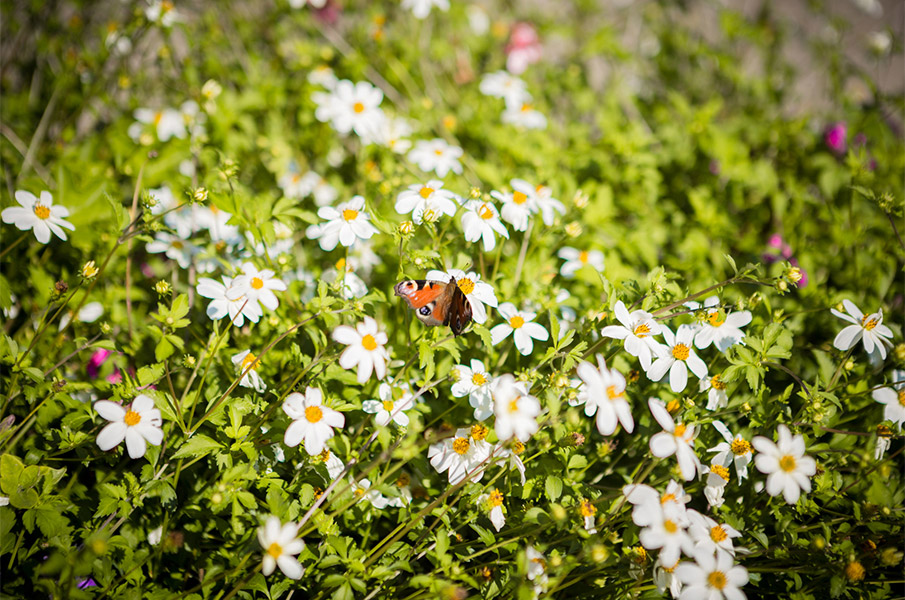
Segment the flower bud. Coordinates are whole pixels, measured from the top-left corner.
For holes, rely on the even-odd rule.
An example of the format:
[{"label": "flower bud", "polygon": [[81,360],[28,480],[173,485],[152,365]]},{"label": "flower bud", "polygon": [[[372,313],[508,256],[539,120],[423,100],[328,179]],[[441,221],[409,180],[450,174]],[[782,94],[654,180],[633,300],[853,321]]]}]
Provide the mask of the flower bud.
[{"label": "flower bud", "polygon": [[193,202],[198,203],[202,203],[208,200],[208,190],[203,187],[198,187],[193,190],[190,195]]},{"label": "flower bud", "polygon": [[84,264],[81,270],[81,276],[86,280],[90,280],[94,279],[97,275],[99,271],[98,267],[96,265],[95,261],[91,260]]},{"label": "flower bud", "polygon": [[154,288],[157,294],[162,297],[168,295],[172,292],[172,288],[168,282],[164,280],[160,280],[155,284]]},{"label": "flower bud", "polygon": [[411,236],[414,232],[415,227],[413,221],[403,221],[399,226],[399,232],[402,236],[406,237]]}]

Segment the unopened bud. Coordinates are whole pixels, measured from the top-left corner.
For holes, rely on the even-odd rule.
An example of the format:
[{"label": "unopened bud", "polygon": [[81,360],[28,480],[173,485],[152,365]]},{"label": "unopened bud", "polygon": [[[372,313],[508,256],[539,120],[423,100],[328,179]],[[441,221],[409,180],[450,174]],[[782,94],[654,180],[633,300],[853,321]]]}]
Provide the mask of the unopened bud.
[{"label": "unopened bud", "polygon": [[162,297],[170,294],[172,290],[171,286],[166,280],[160,280],[155,284],[154,288],[157,294]]}]

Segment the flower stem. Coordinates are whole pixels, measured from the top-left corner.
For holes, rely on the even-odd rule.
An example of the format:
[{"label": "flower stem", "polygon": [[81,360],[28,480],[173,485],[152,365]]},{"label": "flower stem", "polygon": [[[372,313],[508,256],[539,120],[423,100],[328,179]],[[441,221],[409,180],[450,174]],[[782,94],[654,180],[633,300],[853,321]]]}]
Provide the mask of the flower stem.
[{"label": "flower stem", "polygon": [[20,235],[18,239],[1,252],[0,253],[0,260],[8,253],[25,239],[29,236],[29,231],[25,231]]}]

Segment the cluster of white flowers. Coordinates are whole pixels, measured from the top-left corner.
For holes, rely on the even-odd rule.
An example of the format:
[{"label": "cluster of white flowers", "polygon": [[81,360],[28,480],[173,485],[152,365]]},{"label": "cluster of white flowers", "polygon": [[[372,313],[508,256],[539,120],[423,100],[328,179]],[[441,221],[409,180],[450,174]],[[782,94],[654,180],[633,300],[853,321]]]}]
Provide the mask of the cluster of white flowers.
[{"label": "cluster of white flowers", "polygon": [[210,278],[200,278],[196,289],[199,295],[211,300],[206,313],[214,321],[228,316],[231,323],[237,327],[243,326],[246,319],[256,324],[263,314],[263,308],[273,311],[278,307],[279,302],[274,292],[287,290],[286,284],[269,269],[259,269],[252,263],[245,261],[236,277],[222,276],[222,283]]},{"label": "cluster of white flowers", "polygon": [[499,71],[487,74],[482,78],[479,88],[482,94],[492,97],[501,98],[505,101],[505,108],[501,117],[503,122],[517,126],[523,129],[545,129],[547,125],[547,119],[542,113],[535,109],[531,102],[532,98],[524,81],[518,77],[505,71]]}]

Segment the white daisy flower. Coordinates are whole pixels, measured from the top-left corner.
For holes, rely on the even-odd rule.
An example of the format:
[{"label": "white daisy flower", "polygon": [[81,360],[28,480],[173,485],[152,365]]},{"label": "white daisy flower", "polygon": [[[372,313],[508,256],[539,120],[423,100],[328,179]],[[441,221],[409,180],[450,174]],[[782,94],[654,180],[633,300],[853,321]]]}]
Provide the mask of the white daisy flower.
[{"label": "white daisy flower", "polygon": [[693,349],[693,341],[695,337],[694,328],[689,325],[681,325],[675,335],[670,328],[664,325],[660,328],[666,342],[666,347],[660,351],[660,355],[646,371],[647,375],[651,381],[660,381],[668,371],[671,390],[677,393],[684,391],[687,385],[689,369],[698,377],[702,378],[707,376],[707,366],[696,354]]},{"label": "white daisy flower", "polygon": [[596,413],[596,422],[598,430],[602,435],[613,435],[619,422],[628,433],[633,432],[634,424],[629,403],[625,397],[626,382],[624,376],[615,369],[607,369],[604,357],[597,353],[598,368],[583,360],[576,369],[578,375],[585,385],[585,414],[590,417]]},{"label": "white daisy flower", "polygon": [[699,384],[699,392],[708,391],[708,402],[705,408],[710,411],[718,410],[724,408],[728,405],[728,401],[727,384],[722,381],[720,373],[713,376],[701,378]]},{"label": "white daisy flower", "polygon": [[346,299],[351,299],[363,297],[368,293],[368,289],[367,285],[352,269],[351,265],[346,262],[345,257],[336,262],[336,267],[327,270],[322,273],[321,278],[324,282],[332,283],[340,279],[340,289],[342,296]]},{"label": "white daisy flower", "polygon": [[340,80],[329,93],[315,92],[311,97],[318,106],[314,115],[320,122],[329,122],[336,131],[342,134],[347,134],[352,131],[367,141],[372,139],[386,118],[379,106],[383,98],[383,91],[364,81],[354,83],[348,80]]},{"label": "white daisy flower", "polygon": [[855,304],[846,299],[842,302],[848,314],[841,313],[835,309],[831,309],[832,314],[852,324],[841,330],[834,340],[833,344],[838,350],[846,351],[855,346],[860,339],[863,343],[864,349],[869,355],[878,352],[881,359],[885,360],[887,352],[886,345],[891,346],[892,331],[883,322],[883,316],[882,309],[873,314],[863,314]]},{"label": "white daisy flower", "polygon": [[661,345],[651,337],[661,333],[661,327],[653,318],[651,314],[641,310],[636,310],[630,313],[620,299],[614,306],[614,314],[621,325],[613,325],[605,327],[601,330],[601,336],[624,340],[624,348],[630,354],[639,358],[642,368],[646,371],[651,365],[652,356],[658,351]]},{"label": "white daisy flower", "polygon": [[598,250],[581,250],[571,247],[563,247],[557,252],[557,256],[565,261],[560,269],[560,273],[563,277],[572,278],[578,270],[586,266],[590,266],[600,273],[605,269],[604,254]]},{"label": "white daisy flower", "polygon": [[462,225],[465,239],[469,242],[483,241],[485,251],[492,251],[496,245],[495,232],[508,240],[509,232],[499,219],[499,214],[495,206],[491,203],[478,200],[469,200],[464,204],[465,212],[462,217]]},{"label": "white daisy flower", "polygon": [[291,169],[279,178],[278,185],[281,189],[285,197],[293,199],[300,199],[305,197],[311,193],[313,187],[311,183],[311,179],[307,177],[307,173],[304,175],[299,172],[296,164],[296,169]]},{"label": "white daisy flower", "polygon": [[547,186],[541,185],[537,185],[534,189],[535,202],[545,225],[549,227],[553,225],[557,214],[564,215],[566,211],[564,204],[552,196],[552,190]]},{"label": "white daisy flower", "polygon": [[454,277],[458,286],[471,304],[473,320],[481,325],[487,321],[487,311],[484,304],[494,307],[499,305],[493,287],[489,284],[481,280],[481,275],[473,271],[467,272],[457,269],[449,269],[448,271],[430,270],[425,279],[439,281],[449,281],[450,277]]},{"label": "white daisy flower", "polygon": [[[454,437],[445,439],[441,442],[430,446],[428,454],[431,464],[439,473],[447,472],[449,483],[454,486],[469,477],[470,481],[475,482],[480,481],[483,476],[484,469],[478,467],[490,457],[492,448],[480,435],[478,440],[472,434],[471,430],[462,428],[457,430]],[[486,427],[482,431],[486,436]]]},{"label": "white daisy flower", "polygon": [[524,180],[515,179],[510,182],[513,188],[512,193],[505,193],[494,190],[490,192],[491,196],[502,203],[501,215],[504,220],[512,225],[516,231],[526,231],[530,216],[538,212],[535,200],[534,188]]},{"label": "white daisy flower", "polygon": [[386,118],[379,124],[373,134],[373,142],[390,149],[395,154],[404,154],[408,152],[412,146],[412,142],[408,139],[413,132],[412,126],[406,119],[395,117],[397,118]]},{"label": "white daisy flower", "polygon": [[720,421],[715,421],[711,424],[720,434],[725,441],[708,450],[708,452],[717,452],[717,455],[713,457],[713,461],[727,467],[734,464],[739,480],[744,480],[748,475],[747,468],[753,458],[752,445],[740,435],[734,436],[725,424]]},{"label": "white daisy flower", "polygon": [[740,537],[741,533],[727,524],[721,524],[709,517],[701,514],[693,509],[688,509],[686,514],[689,520],[688,533],[695,544],[695,552],[702,551],[713,554],[721,552],[725,552],[734,557],[736,552],[731,539]]},{"label": "white daisy flower", "polygon": [[48,191],[42,191],[39,198],[27,191],[17,190],[14,196],[20,206],[8,207],[0,213],[3,222],[14,225],[21,231],[33,230],[35,236],[38,242],[45,244],[49,242],[52,234],[65,241],[67,237],[64,228],[73,231],[76,227],[64,219],[70,214],[68,209],[61,205],[54,205],[52,194]]},{"label": "white daisy flower", "polygon": [[257,369],[260,364],[258,357],[250,352],[250,350],[244,350],[232,356],[231,360],[235,366],[237,374],[243,375],[239,383],[240,386],[252,388],[261,393],[265,392],[267,387],[265,383],[257,372]]},{"label": "white daisy flower", "polygon": [[147,442],[158,447],[163,440],[161,412],[155,408],[153,399],[141,393],[132,402],[128,409],[114,402],[103,400],[95,403],[94,407],[100,416],[111,422],[99,432],[96,442],[101,451],[107,451],[117,446],[125,440],[127,450],[131,459],[144,457]]},{"label": "white daisy flower", "polygon": [[461,199],[453,192],[443,189],[443,182],[439,180],[431,180],[424,184],[414,184],[398,194],[395,209],[401,215],[411,213],[414,223],[419,224],[424,220],[431,222],[435,221],[442,214],[452,217],[456,213]]},{"label": "white daisy flower", "polygon": [[350,369],[357,366],[357,381],[363,385],[370,377],[373,371],[380,380],[386,375],[386,362],[390,359],[385,346],[388,340],[387,333],[378,330],[378,323],[372,317],[365,317],[363,322],[358,324],[354,327],[342,325],[337,327],[333,332],[332,336],[335,341],[348,346],[341,355],[339,361],[340,366],[345,369]]},{"label": "white daisy flower", "polygon": [[338,243],[346,247],[351,246],[359,239],[370,239],[378,230],[371,224],[369,215],[363,211],[365,201],[362,196],[357,195],[348,201],[340,204],[336,207],[323,206],[318,211],[318,216],[327,222],[310,226],[306,231],[306,236],[310,239],[318,239],[321,249],[325,251],[333,250]]},{"label": "white daisy flower", "polygon": [[498,308],[498,312],[507,322],[494,326],[490,331],[492,344],[495,346],[512,334],[517,349],[524,356],[532,353],[534,346],[534,340],[546,341],[550,338],[547,331],[542,325],[533,322],[536,313],[528,311],[520,311],[511,303],[503,303]]},{"label": "white daisy flower", "polygon": [[542,410],[538,399],[528,394],[527,387],[523,382],[517,382],[512,375],[506,374],[497,379],[493,384],[492,393],[494,398],[495,430],[500,441],[505,441],[514,437],[523,443],[528,441],[532,435],[538,431],[537,417]]},{"label": "white daisy flower", "polygon": [[655,398],[650,398],[648,405],[654,417],[664,430],[652,436],[649,443],[650,449],[654,457],[665,458],[676,454],[681,474],[686,481],[694,480],[696,472],[701,468],[700,462],[694,451],[695,426],[675,422],[662,401]]},{"label": "white daisy flower", "polygon": [[485,74],[480,83],[479,88],[481,93],[487,96],[495,97],[504,99],[507,105],[512,104],[519,104],[530,100],[532,96],[528,93],[526,83],[518,77],[511,74],[506,71],[498,71]]},{"label": "white daisy flower", "polygon": [[417,19],[422,20],[428,16],[434,6],[441,11],[445,12],[449,10],[449,0],[402,0],[402,8],[410,10]]},{"label": "white daisy flower", "polygon": [[[334,89],[339,80],[334,73],[333,69],[326,65],[319,65],[310,71],[307,77],[307,81],[314,85],[319,85],[329,90]],[[317,8],[323,7],[327,0],[315,0],[311,3],[314,7],[318,2],[322,5]],[[289,0],[292,5],[300,0]],[[303,5],[305,0],[301,0]]]},{"label": "white daisy flower", "polygon": [[499,532],[505,524],[505,517],[503,509],[503,495],[498,489],[492,489],[488,494],[484,494],[478,497],[477,501],[478,505],[488,511],[488,516],[496,531]]},{"label": "white daisy flower", "polygon": [[155,234],[155,240],[146,245],[147,252],[152,253],[163,253],[169,258],[176,261],[179,266],[183,269],[187,269],[191,264],[194,256],[202,250],[195,245],[167,232],[159,232]]},{"label": "white daisy flower", "polygon": [[744,600],[745,595],[739,588],[745,585],[748,581],[748,573],[744,567],[737,565],[733,566],[733,558],[727,553],[712,554],[702,550],[694,553],[695,563],[683,562],[676,567],[675,575],[685,585],[680,600],[687,600],[703,598],[710,600]]},{"label": "white daisy flower", "polygon": [[583,518],[585,530],[590,534],[594,534],[597,533],[596,526],[596,518],[597,508],[590,499],[582,499],[579,505],[579,512]]},{"label": "white daisy flower", "polygon": [[[65,329],[73,319],[75,317],[76,322],[88,323],[92,323],[96,321],[105,313],[104,306],[101,302],[90,302],[81,307],[77,315],[74,315],[73,311],[68,311],[61,316],[58,328],[60,330]],[[15,302],[14,296],[11,301]]]},{"label": "white daisy flower", "polygon": [[675,575],[675,569],[678,564],[678,561],[670,566],[665,565],[659,556],[653,567],[652,578],[660,593],[664,595],[668,590],[673,599],[679,599],[682,591],[682,583]]},{"label": "white daisy flower", "polygon": [[258,302],[252,300],[245,295],[236,296],[230,293],[233,283],[233,279],[223,275],[221,283],[209,278],[200,278],[196,289],[199,295],[212,300],[207,309],[206,314],[213,320],[218,320],[228,315],[232,324],[238,327],[242,327],[246,318],[253,323],[257,323],[263,314],[262,310]]},{"label": "white daisy flower", "polygon": [[720,352],[724,352],[731,346],[741,342],[745,335],[740,328],[752,322],[752,314],[748,311],[740,311],[736,312],[726,311],[721,315],[719,308],[719,297],[713,296],[706,299],[702,307],[693,301],[685,304],[694,311],[702,308],[707,311],[707,319],[699,325],[694,337],[694,345],[701,350],[713,344]]},{"label": "white daisy flower", "polygon": [[639,540],[642,546],[648,550],[659,549],[659,557],[663,564],[675,564],[683,553],[691,556],[694,550],[694,544],[686,529],[688,525],[688,519],[685,512],[668,511],[660,514],[661,518],[655,518],[639,532]]},{"label": "white daisy flower", "polygon": [[622,491],[628,502],[634,505],[632,519],[635,524],[642,527],[648,526],[657,521],[663,520],[666,516],[673,515],[684,519],[686,509],[685,505],[691,500],[691,496],[685,493],[682,485],[674,480],[670,480],[662,494],[650,486],[643,484],[631,484],[624,486]]},{"label": "white daisy flower", "polygon": [[872,398],[876,401],[884,405],[884,409],[883,418],[896,424],[900,431],[905,421],[905,371],[901,370],[894,370],[892,376],[893,387],[888,387],[876,389],[872,393]]},{"label": "white daisy flower", "polygon": [[524,485],[526,481],[526,468],[520,456],[525,450],[525,445],[517,439],[513,439],[510,443],[510,447],[508,449],[499,443],[493,448],[493,455],[505,460],[500,466],[508,464],[510,470],[516,470],[519,472],[521,485]]},{"label": "white daisy flower", "polygon": [[716,459],[712,459],[710,469],[706,476],[704,494],[709,506],[717,508],[723,505],[724,501],[723,495],[729,480],[729,472],[728,468],[719,463]]},{"label": "white daisy flower", "polygon": [[273,291],[285,291],[288,287],[281,279],[277,278],[272,270],[268,269],[259,270],[252,262],[246,262],[242,264],[240,274],[233,279],[232,285],[226,295],[232,299],[245,295],[253,302],[258,302],[270,310],[275,310],[280,303]]},{"label": "white daisy flower", "polygon": [[368,413],[375,414],[375,421],[378,425],[385,426],[392,422],[401,427],[407,427],[409,423],[409,417],[404,413],[414,406],[414,396],[408,383],[382,382],[378,388],[378,396],[381,400],[367,400],[363,402],[362,409]]},{"label": "white daisy flower", "polygon": [[170,27],[181,20],[181,14],[175,9],[174,4],[171,0],[151,0],[150,4],[145,9],[145,15],[148,20],[152,22],[157,23],[166,28]]},{"label": "white daisy flower", "polygon": [[257,531],[257,537],[260,544],[265,551],[262,563],[262,573],[266,576],[272,574],[278,565],[285,576],[295,580],[300,579],[304,572],[304,568],[298,563],[297,555],[305,549],[305,543],[297,537],[299,525],[293,522],[283,525],[279,517],[270,515],[263,526],[259,527]]},{"label": "white daisy flower", "polygon": [[343,414],[333,409],[323,405],[323,396],[320,389],[308,386],[304,395],[296,392],[289,395],[282,405],[282,409],[293,421],[287,428],[284,435],[284,444],[289,447],[294,447],[303,442],[306,452],[311,456],[321,455],[327,441],[335,435],[334,428],[340,429],[344,426],[345,420]]},{"label": "white daisy flower", "polygon": [[230,247],[241,246],[244,242],[238,226],[234,225],[229,225],[228,221],[232,218],[232,214],[222,210],[212,204],[208,206],[194,206],[195,218],[199,225],[199,229],[205,229],[209,232],[210,237],[213,242],[223,242]]},{"label": "white daisy flower", "polygon": [[811,491],[810,477],[816,473],[816,461],[805,454],[804,436],[798,435],[793,436],[787,426],[779,425],[777,429],[778,439],[777,443],[763,436],[757,436],[751,442],[758,453],[755,457],[755,465],[760,472],[767,475],[766,490],[772,497],[782,493],[787,504],[796,504],[802,491],[806,493]]},{"label": "white daisy flower", "polygon": [[535,109],[531,103],[527,101],[515,103],[507,103],[506,108],[502,114],[502,122],[514,125],[523,129],[532,129],[541,130],[547,128],[547,120],[544,114]]},{"label": "white daisy flower", "polygon": [[487,371],[482,360],[472,359],[469,366],[459,364],[453,367],[455,382],[452,386],[452,395],[457,398],[468,396],[470,405],[474,408],[474,418],[478,421],[483,421],[493,414],[493,396],[491,391],[492,377]]},{"label": "white daisy flower", "polygon": [[143,125],[153,125],[157,137],[161,142],[165,142],[174,137],[178,139],[184,139],[187,134],[184,115],[178,110],[171,108],[156,111],[146,108],[139,108],[134,111],[134,116],[137,122]]},{"label": "white daisy flower", "polygon": [[451,171],[459,175],[464,171],[459,160],[463,154],[463,150],[459,147],[450,145],[442,139],[437,138],[429,141],[416,141],[415,146],[407,155],[408,160],[414,163],[424,172],[434,172],[440,177],[444,177]]}]

